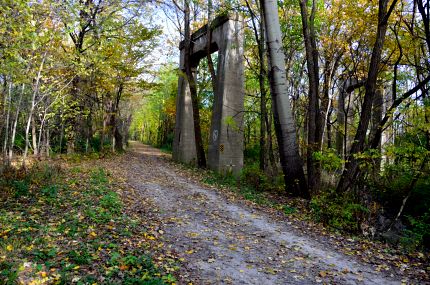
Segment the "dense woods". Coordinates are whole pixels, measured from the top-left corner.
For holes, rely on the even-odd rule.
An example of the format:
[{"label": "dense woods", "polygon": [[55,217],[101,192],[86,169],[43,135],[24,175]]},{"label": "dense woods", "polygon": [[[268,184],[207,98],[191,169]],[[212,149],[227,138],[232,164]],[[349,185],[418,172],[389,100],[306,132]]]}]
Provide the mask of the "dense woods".
[{"label": "dense woods", "polygon": [[149,65],[145,62],[153,47],[159,29],[142,17],[142,13],[148,13],[140,2],[130,1],[2,1],[1,24],[1,69],[2,123],[1,127],[3,162],[6,166],[14,160],[14,153],[22,155],[22,164],[25,165],[29,152],[36,157],[48,156],[53,153],[64,153],[100,151],[108,144],[117,150],[122,150],[124,144],[127,140],[131,117],[130,109],[126,107],[129,97],[143,88],[141,76]]},{"label": "dense woods", "polygon": [[[185,63],[192,44],[192,33],[218,15],[239,14],[245,24],[245,102],[244,123],[240,130],[244,138],[244,168],[235,183],[262,192],[303,199],[313,218],[334,229],[380,239],[413,250],[430,248],[430,3],[425,0],[382,0],[368,1],[312,0],[174,1],[102,0],[74,0],[54,1],[0,0],[0,136],[2,171],[12,168],[26,170],[30,162],[64,154],[122,152],[131,138],[171,151],[174,136],[175,108],[179,72],[177,47],[183,39],[185,44]],[[212,54],[208,53],[196,69],[189,62],[185,73],[191,93],[198,167],[205,168],[209,137],[218,55]],[[162,66],[154,64],[161,58]]]}]

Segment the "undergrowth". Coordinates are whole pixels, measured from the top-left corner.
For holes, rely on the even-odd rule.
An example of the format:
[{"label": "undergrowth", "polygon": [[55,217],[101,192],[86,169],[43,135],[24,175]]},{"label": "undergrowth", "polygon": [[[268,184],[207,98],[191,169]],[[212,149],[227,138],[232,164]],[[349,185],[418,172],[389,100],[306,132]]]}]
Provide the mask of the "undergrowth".
[{"label": "undergrowth", "polygon": [[259,205],[272,207],[278,209],[286,215],[298,214],[297,205],[296,201],[281,201],[268,194],[282,192],[282,183],[281,179],[274,180],[270,178],[259,169],[257,164],[245,167],[238,177],[232,174],[221,174],[211,171],[207,171],[203,179],[203,182],[210,185],[214,185],[228,188],[247,200]]},{"label": "undergrowth", "polygon": [[[3,175],[0,181],[1,190],[0,203],[0,284],[118,284],[172,284],[176,281],[173,276],[164,272],[152,260],[149,241],[145,239],[148,230],[145,226],[144,218],[130,217],[123,210],[123,203],[119,195],[114,190],[109,180],[109,175],[101,168],[84,169],[77,167],[66,170],[44,164],[36,165],[28,171],[11,170]],[[132,237],[142,237],[138,241]]]}]

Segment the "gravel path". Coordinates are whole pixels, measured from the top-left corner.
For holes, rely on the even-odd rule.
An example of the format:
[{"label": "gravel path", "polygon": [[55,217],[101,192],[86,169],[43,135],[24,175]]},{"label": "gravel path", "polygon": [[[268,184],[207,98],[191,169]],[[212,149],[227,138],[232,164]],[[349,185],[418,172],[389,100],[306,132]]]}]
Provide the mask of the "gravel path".
[{"label": "gravel path", "polygon": [[125,169],[127,183],[144,196],[151,199],[159,209],[160,218],[164,221],[164,232],[165,244],[182,257],[185,265],[180,271],[181,279],[179,284],[186,284],[190,281],[194,284],[345,284],[400,284],[401,282],[374,270],[370,265],[360,263],[351,256],[347,256],[324,244],[302,234],[287,223],[275,221],[265,213],[241,203],[229,200],[226,196],[217,190],[200,185],[181,173],[179,169],[160,158],[163,154],[158,150],[133,141],[130,152],[121,158],[119,168]]}]

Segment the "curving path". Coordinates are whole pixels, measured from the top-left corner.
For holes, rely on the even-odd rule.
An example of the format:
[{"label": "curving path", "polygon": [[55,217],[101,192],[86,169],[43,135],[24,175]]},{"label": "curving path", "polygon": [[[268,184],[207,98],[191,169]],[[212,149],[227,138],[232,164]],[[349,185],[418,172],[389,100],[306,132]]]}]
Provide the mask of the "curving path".
[{"label": "curving path", "polygon": [[203,186],[180,173],[177,168],[162,158],[163,154],[158,150],[136,142],[132,142],[130,151],[117,162],[124,171],[128,184],[142,195],[152,200],[159,209],[160,218],[164,221],[164,232],[165,244],[184,258],[184,265],[180,272],[181,277],[180,284],[246,284],[397,284],[401,282],[374,270],[370,265],[360,263],[353,257],[345,255],[326,245],[300,233],[287,223],[275,221],[265,214],[242,203],[230,200],[223,194],[215,189]]}]

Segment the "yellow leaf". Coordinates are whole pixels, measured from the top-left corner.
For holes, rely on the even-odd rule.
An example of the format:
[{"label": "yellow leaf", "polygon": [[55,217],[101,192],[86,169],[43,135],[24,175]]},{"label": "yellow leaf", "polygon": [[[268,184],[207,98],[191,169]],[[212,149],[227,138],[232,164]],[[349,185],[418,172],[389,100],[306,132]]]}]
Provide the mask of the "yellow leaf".
[{"label": "yellow leaf", "polygon": [[9,244],[9,246],[8,244],[6,248],[8,251],[12,251],[13,250],[13,246]]},{"label": "yellow leaf", "polygon": [[191,254],[195,251],[191,249],[191,250],[186,251],[187,254]]},{"label": "yellow leaf", "polygon": [[124,265],[122,265],[118,268],[122,271],[124,271],[128,269],[128,266],[123,264]]},{"label": "yellow leaf", "polygon": [[96,237],[97,235],[93,230],[89,235],[92,237]]}]

